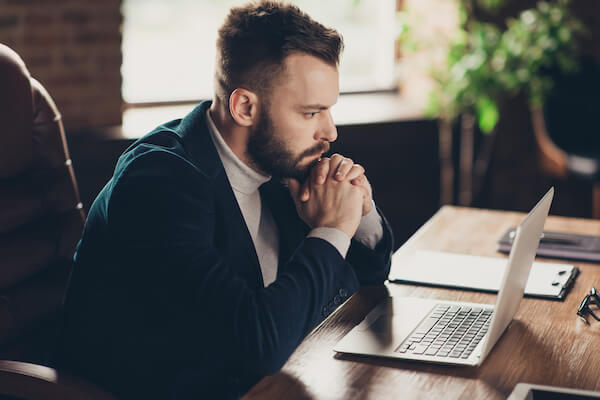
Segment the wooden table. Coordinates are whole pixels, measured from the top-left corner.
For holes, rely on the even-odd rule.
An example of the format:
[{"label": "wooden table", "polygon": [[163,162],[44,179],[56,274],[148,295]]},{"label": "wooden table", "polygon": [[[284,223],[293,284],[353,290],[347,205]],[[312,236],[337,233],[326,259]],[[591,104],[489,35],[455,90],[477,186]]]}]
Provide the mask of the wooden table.
[{"label": "wooden table", "polygon": [[[264,378],[246,395],[245,399],[442,399],[505,399],[518,382],[544,384],[600,391],[600,322],[591,319],[591,325],[585,325],[576,315],[577,306],[593,284],[600,289],[600,264],[573,262],[582,272],[564,301],[524,298],[516,316],[483,364],[479,368],[469,367],[441,366],[415,362],[337,354],[331,349],[352,327],[359,323],[375,305],[389,295],[408,296],[487,303],[495,303],[496,295],[491,294],[388,283],[384,286],[362,288],[308,336],[292,355],[278,374]],[[441,209],[399,250],[398,257],[406,260],[417,250],[424,249],[500,257],[507,257],[496,252],[496,241],[505,230],[518,224],[523,217],[523,213],[471,209],[445,206]],[[549,216],[544,230],[600,235],[600,221]],[[538,258],[541,262],[552,260]]]}]

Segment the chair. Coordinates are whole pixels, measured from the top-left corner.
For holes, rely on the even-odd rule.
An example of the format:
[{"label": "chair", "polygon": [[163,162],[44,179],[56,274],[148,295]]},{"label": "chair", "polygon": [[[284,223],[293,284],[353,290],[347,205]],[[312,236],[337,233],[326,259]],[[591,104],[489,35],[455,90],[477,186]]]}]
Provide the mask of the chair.
[{"label": "chair", "polygon": [[72,264],[72,257],[83,228],[84,216],[68,151],[60,115],[51,98],[41,84],[31,77],[23,61],[12,49],[0,44],[0,167],[0,398],[37,399],[111,399],[112,397],[92,385],[39,364],[48,364],[60,333],[62,304]]},{"label": "chair", "polygon": [[600,218],[600,128],[597,111],[600,110],[600,68],[594,60],[585,58],[581,60],[579,71],[572,74],[561,74],[553,71],[554,86],[543,107],[531,107],[532,124],[542,170],[548,175],[560,179],[572,178],[589,182],[592,186],[592,218]]}]

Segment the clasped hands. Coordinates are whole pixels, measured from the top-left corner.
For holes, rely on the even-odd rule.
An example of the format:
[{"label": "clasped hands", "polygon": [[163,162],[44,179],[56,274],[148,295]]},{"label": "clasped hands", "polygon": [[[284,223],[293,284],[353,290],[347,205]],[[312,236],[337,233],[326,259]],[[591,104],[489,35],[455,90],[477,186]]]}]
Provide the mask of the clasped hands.
[{"label": "clasped hands", "polygon": [[372,189],[366,177],[364,168],[351,160],[338,154],[334,154],[331,158],[322,157],[311,170],[307,179],[302,183],[292,178],[283,181],[288,187],[293,198],[299,215],[311,228],[322,227],[333,227],[345,232],[349,237],[353,237],[358,227],[361,217],[372,210]]}]

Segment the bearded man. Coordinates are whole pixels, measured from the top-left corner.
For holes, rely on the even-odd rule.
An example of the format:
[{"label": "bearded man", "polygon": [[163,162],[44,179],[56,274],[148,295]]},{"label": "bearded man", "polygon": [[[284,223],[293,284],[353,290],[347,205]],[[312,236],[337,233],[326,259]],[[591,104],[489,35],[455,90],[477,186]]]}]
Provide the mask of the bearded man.
[{"label": "bearded man", "polygon": [[293,5],[267,1],[232,9],[218,33],[214,100],[201,103],[184,118],[165,123],[134,143],[119,159],[113,176],[92,205],[75,258],[75,264],[65,304],[66,324],[58,364],[90,379],[119,397],[152,399],[185,398],[228,398],[240,396],[263,376],[276,372],[308,333],[363,284],[381,284],[388,276],[393,241],[389,226],[373,204],[371,188],[361,166],[340,155],[323,157],[338,134],[329,110],[338,99],[338,62],[343,43],[339,33],[318,23]]}]

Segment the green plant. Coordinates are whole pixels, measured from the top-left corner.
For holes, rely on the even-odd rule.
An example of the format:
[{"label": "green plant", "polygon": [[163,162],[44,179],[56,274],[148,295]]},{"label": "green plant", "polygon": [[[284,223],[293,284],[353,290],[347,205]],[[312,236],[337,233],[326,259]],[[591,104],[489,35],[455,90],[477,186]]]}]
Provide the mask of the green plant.
[{"label": "green plant", "polygon": [[[471,9],[471,1],[462,0],[461,5],[461,26],[449,48],[446,65],[432,70],[432,76],[438,85],[431,95],[427,113],[451,122],[461,113],[469,112],[476,115],[479,128],[486,134],[493,130],[500,116],[498,101],[521,92],[525,93],[533,104],[541,104],[545,96],[552,87],[552,79],[545,72],[556,67],[563,71],[576,70],[576,37],[584,31],[583,25],[569,13],[569,0],[559,0],[552,3],[540,1],[535,8],[523,11],[517,18],[508,18],[504,32],[490,23],[482,23],[468,16]],[[485,3],[488,7],[496,9],[502,5],[501,0],[479,0],[481,4]]]},{"label": "green plant", "polygon": [[569,6],[570,0],[541,1],[533,8],[521,12],[518,17],[507,19],[502,27],[477,20],[477,16],[498,14],[506,0],[455,0],[459,10],[457,26],[450,40],[442,35],[421,37],[412,28],[419,28],[420,22],[408,9],[399,14],[400,28],[399,39],[405,52],[423,52],[433,54],[443,51],[445,55],[441,63],[432,56],[430,75],[435,82],[434,89],[430,92],[426,113],[439,120],[440,182],[441,204],[454,203],[454,162],[452,154],[452,125],[460,114],[461,120],[460,176],[458,200],[460,204],[471,205],[473,193],[478,193],[491,155],[491,139],[483,152],[475,156],[473,152],[475,120],[483,133],[493,132],[500,117],[499,102],[520,93],[525,94],[533,106],[540,106],[552,85],[552,79],[548,71],[557,69],[561,72],[573,71],[577,68],[576,48],[577,36],[584,32],[583,25],[570,13]]},{"label": "green plant", "polygon": [[569,12],[569,0],[560,0],[554,3],[539,2],[536,8],[524,11],[520,15],[518,19],[509,19],[507,23],[508,29],[504,32],[501,42],[492,59],[492,64],[504,89],[509,93],[523,91],[528,95],[530,102],[540,106],[553,85],[552,78],[545,72],[556,67],[562,72],[574,72],[577,68],[577,37],[585,33],[585,29],[582,23]]},{"label": "green plant", "polygon": [[438,117],[447,121],[452,121],[460,114],[464,112],[474,112],[478,117],[480,128],[485,132],[490,132],[497,122],[499,115],[496,104],[502,93],[502,87],[493,69],[491,61],[501,39],[501,35],[498,29],[490,24],[471,22],[468,30],[463,30],[458,33],[457,38],[452,43],[447,55],[447,65],[443,68],[432,70],[432,76],[438,85],[430,94],[430,100],[426,111],[428,115]]}]

